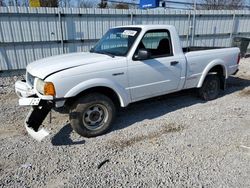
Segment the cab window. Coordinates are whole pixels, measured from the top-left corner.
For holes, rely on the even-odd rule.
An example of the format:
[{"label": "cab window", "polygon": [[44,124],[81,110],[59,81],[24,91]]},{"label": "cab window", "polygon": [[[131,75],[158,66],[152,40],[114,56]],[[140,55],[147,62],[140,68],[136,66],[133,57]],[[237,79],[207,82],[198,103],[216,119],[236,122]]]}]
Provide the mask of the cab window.
[{"label": "cab window", "polygon": [[139,49],[146,49],[149,53],[151,58],[161,57],[172,56],[172,50],[171,43],[170,34],[168,30],[151,30],[146,33],[139,44],[137,50],[136,49],[137,53]]}]

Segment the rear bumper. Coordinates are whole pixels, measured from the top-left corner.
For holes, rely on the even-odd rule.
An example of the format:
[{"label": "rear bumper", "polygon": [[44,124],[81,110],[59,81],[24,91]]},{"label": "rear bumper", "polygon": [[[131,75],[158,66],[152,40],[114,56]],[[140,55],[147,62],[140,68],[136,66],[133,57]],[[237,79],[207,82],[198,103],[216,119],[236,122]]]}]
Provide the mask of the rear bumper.
[{"label": "rear bumper", "polygon": [[234,75],[238,72],[239,68],[239,67],[238,63],[237,65],[229,66],[228,69],[228,76],[233,75]]},{"label": "rear bumper", "polygon": [[231,75],[236,75],[238,73],[239,69],[238,69]]}]

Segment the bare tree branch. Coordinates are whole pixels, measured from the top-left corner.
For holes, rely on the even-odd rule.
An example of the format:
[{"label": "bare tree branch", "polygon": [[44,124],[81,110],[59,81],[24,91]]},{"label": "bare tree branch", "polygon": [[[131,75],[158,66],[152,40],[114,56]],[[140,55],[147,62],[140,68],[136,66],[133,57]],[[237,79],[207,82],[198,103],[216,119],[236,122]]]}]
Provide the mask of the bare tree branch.
[{"label": "bare tree branch", "polygon": [[118,9],[129,9],[129,5],[124,3],[117,3],[113,4],[112,2],[111,7],[111,8]]},{"label": "bare tree branch", "polygon": [[108,5],[107,0],[100,0],[102,1],[98,4],[98,8],[108,8]]},{"label": "bare tree branch", "polygon": [[229,10],[242,9],[245,2],[243,1],[245,0],[202,0],[198,2],[197,9],[215,10],[221,10],[225,9]]},{"label": "bare tree branch", "polygon": [[5,2],[3,1],[5,0],[0,0],[0,6],[6,6]]},{"label": "bare tree branch", "polygon": [[58,0],[40,0],[41,7],[58,7]]},{"label": "bare tree branch", "polygon": [[92,1],[90,0],[78,0],[78,7],[83,8],[93,8],[94,5]]}]

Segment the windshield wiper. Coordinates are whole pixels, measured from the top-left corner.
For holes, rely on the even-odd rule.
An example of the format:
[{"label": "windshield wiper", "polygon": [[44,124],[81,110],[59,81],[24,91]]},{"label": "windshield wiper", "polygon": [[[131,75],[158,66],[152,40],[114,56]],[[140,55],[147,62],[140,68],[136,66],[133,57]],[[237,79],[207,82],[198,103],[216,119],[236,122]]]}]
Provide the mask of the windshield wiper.
[{"label": "windshield wiper", "polygon": [[106,51],[93,51],[93,52],[101,54],[104,54],[109,56],[113,58],[116,56],[111,53]]},{"label": "windshield wiper", "polygon": [[109,52],[105,51],[95,51],[94,48],[91,48],[89,52],[91,53],[95,53],[104,54],[109,56],[113,58],[115,57],[115,55]]}]

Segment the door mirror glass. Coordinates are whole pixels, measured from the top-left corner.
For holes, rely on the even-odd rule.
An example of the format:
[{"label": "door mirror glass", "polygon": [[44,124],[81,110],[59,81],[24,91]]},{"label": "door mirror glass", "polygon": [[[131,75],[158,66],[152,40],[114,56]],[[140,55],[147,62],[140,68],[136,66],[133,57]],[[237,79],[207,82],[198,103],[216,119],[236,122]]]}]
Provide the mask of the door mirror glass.
[{"label": "door mirror glass", "polygon": [[136,54],[134,58],[137,60],[144,60],[149,59],[150,55],[150,53],[145,49],[139,49],[137,54]]}]

